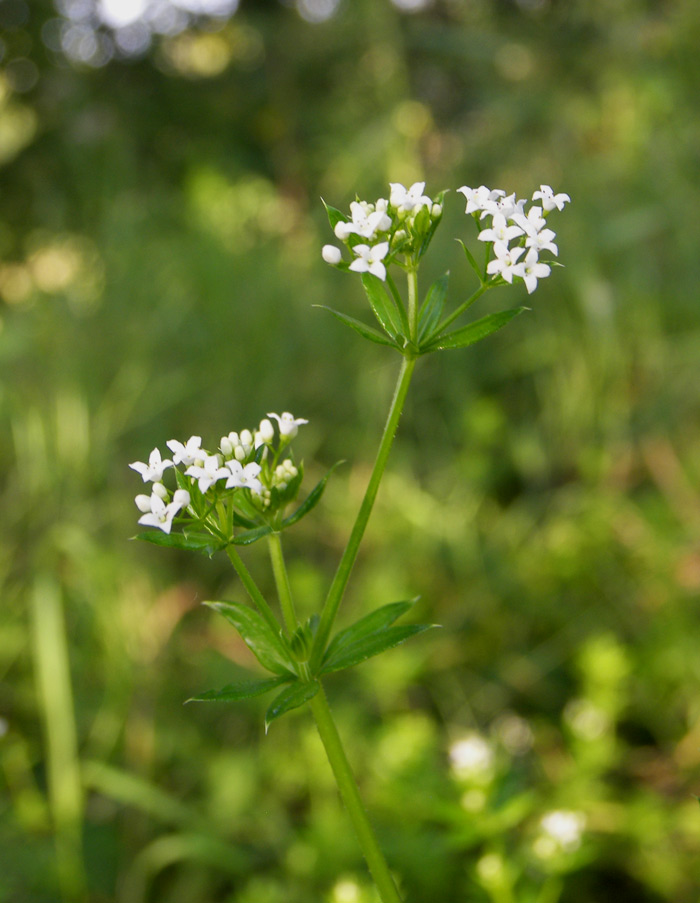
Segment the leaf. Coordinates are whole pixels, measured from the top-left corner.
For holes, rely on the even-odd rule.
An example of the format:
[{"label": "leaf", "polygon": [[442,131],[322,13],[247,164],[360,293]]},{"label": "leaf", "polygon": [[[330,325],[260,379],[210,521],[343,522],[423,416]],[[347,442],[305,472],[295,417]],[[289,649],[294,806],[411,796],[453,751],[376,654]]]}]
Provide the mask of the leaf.
[{"label": "leaf", "polygon": [[262,680],[245,680],[230,684],[218,690],[209,690],[187,700],[186,702],[233,702],[255,697],[263,694],[289,681],[287,676]]},{"label": "leaf", "polygon": [[395,340],[402,332],[402,324],[394,300],[387,292],[382,280],[370,273],[362,273],[362,280],[363,286],[371,307],[377,319],[387,333]]},{"label": "leaf", "polygon": [[321,198],[323,204],[326,211],[331,229],[334,231],[338,222],[347,222],[347,217],[339,210],[329,205]]},{"label": "leaf", "polygon": [[327,310],[333,314],[339,320],[349,326],[365,338],[376,343],[396,348],[397,344],[386,337],[376,330],[366,325],[360,321],[337,311],[324,305],[313,305],[316,307]]},{"label": "leaf", "polygon": [[276,634],[258,612],[244,604],[218,601],[214,602],[206,601],[205,605],[221,613],[236,629],[263,667],[274,673],[288,677],[295,674],[295,667],[290,658],[280,633]]},{"label": "leaf", "polygon": [[464,242],[458,240],[459,244],[462,246],[469,263],[479,279],[483,284],[484,280],[482,272],[474,257]]},{"label": "leaf", "polygon": [[277,696],[268,709],[265,716],[265,730],[266,734],[271,722],[292,710],[301,706],[315,696],[321,688],[319,682],[314,680],[309,683],[297,681],[283,691]]},{"label": "leaf", "polygon": [[512,319],[529,308],[523,307],[512,309],[488,315],[466,326],[444,335],[434,338],[421,348],[421,353],[429,352],[437,350],[452,349],[466,347],[477,342],[503,327]]},{"label": "leaf", "polygon": [[417,600],[393,602],[383,606],[360,619],[349,627],[338,632],[331,641],[324,657],[324,663],[333,657],[337,652],[350,644],[357,642],[367,636],[380,630],[388,627],[413,606]]},{"label": "leaf", "polygon": [[441,319],[448,287],[449,275],[449,270],[431,285],[419,312],[419,329],[418,336],[419,342],[432,334]]},{"label": "leaf", "polygon": [[168,534],[160,530],[155,530],[138,534],[132,538],[152,543],[156,545],[201,553],[211,557],[218,551],[226,547],[226,542],[208,533],[174,533]]},{"label": "leaf", "polygon": [[296,523],[309,513],[319,502],[325,488],[327,481],[332,473],[344,461],[340,461],[334,464],[312,490],[299,508],[282,521],[283,527],[287,527]]},{"label": "leaf", "polygon": [[236,545],[249,545],[272,532],[272,528],[268,525],[263,525],[253,529],[247,530],[234,536],[230,543]]},{"label": "leaf", "polygon": [[319,674],[334,672],[352,667],[387,650],[403,643],[409,638],[437,625],[409,625],[384,628],[364,638],[341,649],[321,667]]}]

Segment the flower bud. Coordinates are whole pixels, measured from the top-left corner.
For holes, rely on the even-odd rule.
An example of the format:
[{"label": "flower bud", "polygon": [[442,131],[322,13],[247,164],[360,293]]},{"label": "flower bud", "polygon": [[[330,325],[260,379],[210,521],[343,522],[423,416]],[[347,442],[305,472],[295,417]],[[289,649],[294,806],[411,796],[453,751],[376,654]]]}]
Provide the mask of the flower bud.
[{"label": "flower bud", "polygon": [[242,445],[237,445],[234,450],[234,456],[237,461],[243,461],[246,456],[245,450]]},{"label": "flower bud", "polygon": [[161,483],[155,482],[152,487],[152,492],[162,500],[166,500],[168,497],[168,492],[165,486]]},{"label": "flower bud", "polygon": [[[341,262],[342,256],[340,249],[335,246],[327,244],[322,247],[322,257],[324,261],[331,265],[336,265]],[[347,224],[337,223],[338,226]],[[336,232],[337,237],[341,237]]]},{"label": "flower bud", "polygon": [[262,419],[259,425],[259,429],[257,434],[263,443],[267,444],[271,443],[274,438],[274,429],[270,419]]},{"label": "flower bud", "polygon": [[431,218],[435,219],[439,218],[442,214],[443,210],[442,205],[438,203],[434,203],[431,209]]},{"label": "flower bud", "polygon": [[240,436],[240,440],[244,447],[247,447],[249,451],[253,444],[253,438],[252,433],[246,429],[241,432]]},{"label": "flower bud", "polygon": [[224,456],[229,457],[233,455],[234,447],[229,437],[222,437],[220,444],[220,448]]},{"label": "flower bud", "polygon": [[144,494],[140,494],[136,496],[135,501],[137,508],[143,513],[151,513],[151,500],[150,496]]}]

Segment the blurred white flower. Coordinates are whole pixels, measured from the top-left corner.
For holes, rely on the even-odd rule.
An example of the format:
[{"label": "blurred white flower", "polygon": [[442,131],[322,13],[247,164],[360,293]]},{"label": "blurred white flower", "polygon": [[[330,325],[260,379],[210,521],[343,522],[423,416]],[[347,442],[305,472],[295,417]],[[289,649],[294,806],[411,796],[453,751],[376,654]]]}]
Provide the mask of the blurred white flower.
[{"label": "blurred white flower", "polygon": [[298,426],[308,423],[308,420],[301,418],[296,418],[289,412],[284,412],[280,415],[273,413],[268,413],[267,417],[271,417],[277,420],[279,428],[280,436],[290,439],[294,438],[298,432]]},{"label": "blurred white flower", "polygon": [[586,820],[583,812],[571,810],[553,810],[543,815],[540,821],[540,834],[533,846],[536,854],[542,858],[548,858],[563,852],[574,852],[580,847]]},{"label": "blurred white flower", "polygon": [[185,474],[198,480],[198,484],[200,492],[204,493],[215,483],[219,480],[229,477],[230,474],[226,467],[222,467],[219,455],[208,455],[201,464],[194,464],[187,468]]},{"label": "blurred white flower", "polygon": [[477,778],[487,776],[493,767],[494,754],[491,745],[480,735],[475,732],[450,745],[449,756],[454,773],[459,778]]}]

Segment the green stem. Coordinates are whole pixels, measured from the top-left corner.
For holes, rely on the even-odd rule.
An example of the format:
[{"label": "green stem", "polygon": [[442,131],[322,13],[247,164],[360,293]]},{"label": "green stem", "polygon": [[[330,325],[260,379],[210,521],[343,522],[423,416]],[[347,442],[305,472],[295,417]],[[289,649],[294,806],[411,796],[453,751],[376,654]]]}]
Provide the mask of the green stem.
[{"label": "green stem", "polygon": [[277,619],[236,550],[235,546],[229,545],[226,549],[227,554],[234,568],[238,574],[248,594],[275,634],[279,633],[280,625]]},{"label": "green stem", "polygon": [[346,755],[322,686],[320,690],[309,703],[341,795],[350,816],[367,863],[380,895],[382,903],[401,903],[401,899],[360,797],[356,781]]},{"label": "green stem", "polygon": [[414,267],[407,271],[408,295],[408,306],[409,336],[410,340],[417,344],[418,330],[418,290],[417,269]]},{"label": "green stem", "polygon": [[394,394],[375,462],[360,508],[322,610],[319,625],[314,642],[310,662],[311,673],[315,673],[325,650],[327,642],[366,528],[383,474],[409,387],[412,374],[415,367],[416,359],[406,355],[403,359]]},{"label": "green stem", "polygon": [[298,621],[291,592],[291,588],[285,563],[279,534],[274,532],[268,535],[268,547],[281,608],[286,625],[290,635],[298,628]]},{"label": "green stem", "polygon": [[465,311],[471,306],[490,288],[495,287],[490,283],[484,283],[460,306],[440,324],[439,333],[441,333]]}]

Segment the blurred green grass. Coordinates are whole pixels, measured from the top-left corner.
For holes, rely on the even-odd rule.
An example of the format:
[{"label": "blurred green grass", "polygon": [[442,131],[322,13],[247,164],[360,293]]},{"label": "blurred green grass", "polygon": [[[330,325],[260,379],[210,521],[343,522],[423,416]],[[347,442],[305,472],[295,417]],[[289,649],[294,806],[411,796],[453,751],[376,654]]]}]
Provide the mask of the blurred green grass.
[{"label": "blurred green grass", "polygon": [[[386,193],[387,182],[427,178],[429,191],[483,182],[527,195],[545,181],[574,199],[556,225],[563,264],[529,301],[533,311],[470,352],[434,356],[420,367],[341,620],[380,604],[421,594],[418,615],[446,628],[327,685],[372,815],[409,900],[695,902],[700,878],[698,628],[700,485],[697,176],[700,12],[689,3],[439,3],[411,16],[382,1],[342,5],[329,21],[313,25],[282,4],[247,2],[220,31],[194,26],[180,39],[163,39],[147,56],[99,68],[68,64],[44,45],[41,28],[58,14],[48,2],[36,2],[18,26],[4,0],[0,86],[0,314],[2,506],[0,664],[0,899],[20,903],[58,900],[258,903],[371,900],[362,862],[307,716],[284,719],[263,738],[261,705],[182,707],[183,699],[255,665],[230,630],[197,604],[204,598],[243,598],[226,564],[133,545],[135,478],[126,465],[172,437],[212,439],[283,408],[311,420],[300,440],[310,479],[343,457],[320,509],[288,536],[287,549],[300,609],[308,614],[321,600],[361,497],[398,364],[310,305],[328,302],[356,317],[365,315],[359,285],[322,264],[319,247],[330,238],[319,197],[337,205]],[[454,302],[472,287],[455,236],[470,237],[460,198],[451,196],[426,275],[450,271]],[[542,857],[542,815],[561,810],[586,815],[581,847]],[[488,774],[461,776],[450,766],[449,749],[475,731],[492,743],[495,764]],[[37,611],[37,598],[65,620],[73,700],[61,690],[60,630]],[[191,46],[211,40],[227,64],[210,78],[193,69]],[[16,79],[13,61],[31,60],[39,79],[27,90]],[[271,593],[264,555],[253,547],[246,560]],[[61,803],[51,773],[67,777]],[[497,308],[489,295],[478,313]]]}]

